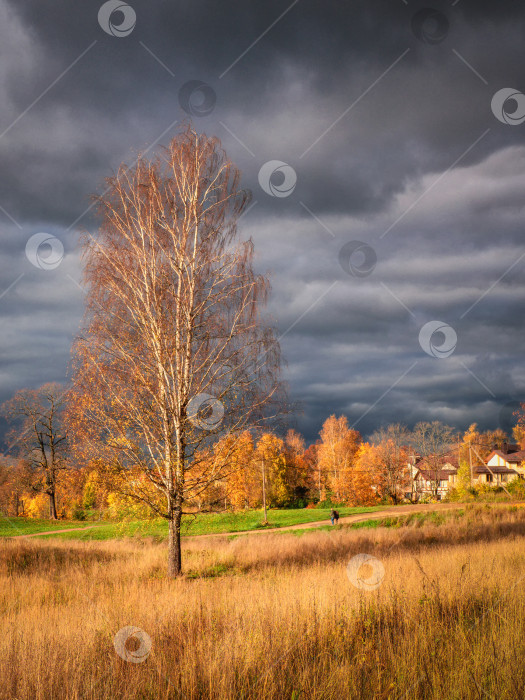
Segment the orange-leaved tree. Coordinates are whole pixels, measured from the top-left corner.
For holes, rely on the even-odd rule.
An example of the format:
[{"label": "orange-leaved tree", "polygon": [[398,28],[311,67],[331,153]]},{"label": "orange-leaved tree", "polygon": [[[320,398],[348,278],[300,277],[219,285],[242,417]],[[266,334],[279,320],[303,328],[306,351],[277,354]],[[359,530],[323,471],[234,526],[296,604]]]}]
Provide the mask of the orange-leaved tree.
[{"label": "orange-leaved tree", "polygon": [[[239,436],[228,435],[216,443],[210,458],[223,463],[227,454],[229,462],[227,469],[222,470],[223,482],[222,493],[226,502],[236,510],[254,507],[260,500],[260,472],[253,461],[254,447],[253,437],[249,431],[246,431]],[[207,500],[213,503],[213,499],[208,496]]]},{"label": "orange-leaved tree", "polygon": [[324,423],[320,432],[321,442],[318,448],[318,457],[320,469],[325,475],[325,481],[337,500],[343,498],[345,487],[349,479],[354,457],[361,441],[361,437],[359,432],[348,427],[348,419],[344,416],[337,417],[332,414]]},{"label": "orange-leaved tree", "polygon": [[287,479],[292,497],[294,503],[305,502],[312,489],[313,480],[310,472],[308,463],[305,457],[305,442],[303,436],[295,430],[291,429],[287,432],[285,439],[285,456],[287,468]]},{"label": "orange-leaved tree", "polygon": [[6,456],[0,456],[0,512],[5,516],[13,516],[17,517],[25,514],[25,503],[30,497],[32,490],[33,475],[27,460],[20,458],[17,459]]},{"label": "orange-leaved tree", "polygon": [[359,505],[368,506],[376,504],[380,496],[380,474],[378,466],[379,456],[377,447],[366,442],[360,444],[355,455],[354,466],[350,472],[349,477],[345,485],[345,501],[352,505]]}]

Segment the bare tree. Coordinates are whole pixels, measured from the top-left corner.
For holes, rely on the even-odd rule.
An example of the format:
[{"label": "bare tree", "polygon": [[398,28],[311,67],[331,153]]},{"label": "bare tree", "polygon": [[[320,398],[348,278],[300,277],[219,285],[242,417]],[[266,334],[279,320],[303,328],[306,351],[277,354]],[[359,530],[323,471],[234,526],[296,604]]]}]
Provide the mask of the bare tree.
[{"label": "bare tree", "polygon": [[376,431],[371,437],[371,442],[376,445],[379,459],[378,471],[379,481],[379,487],[383,495],[389,498],[392,502],[397,504],[402,497],[406,487],[409,483],[410,477],[408,465],[408,457],[407,446],[409,439],[408,431],[406,427],[400,424],[391,424]]},{"label": "bare tree", "polygon": [[2,405],[2,414],[15,425],[8,435],[9,451],[14,450],[21,456],[27,458],[35,478],[32,484],[33,490],[46,493],[49,499],[49,517],[57,520],[56,493],[58,472],[66,467],[65,459],[66,435],[63,425],[63,414],[65,403],[65,391],[62,385],[55,383],[48,383],[36,390],[22,389]]},{"label": "bare tree", "polygon": [[440,475],[444,465],[446,453],[458,442],[457,433],[453,428],[438,421],[427,422],[423,421],[416,424],[410,436],[410,441],[422,457],[431,477],[431,487],[433,496],[437,496],[439,487]]},{"label": "bare tree", "polygon": [[[249,427],[264,425],[275,414],[279,390],[280,350],[273,331],[260,315],[269,291],[268,279],[253,272],[253,242],[236,242],[237,222],[250,197],[239,187],[240,173],[227,158],[218,141],[186,127],[152,161],[140,156],[134,168],[121,166],[116,176],[108,178],[106,193],[97,199],[102,223],[97,238],[84,238],[85,283],[87,287],[87,306],[82,332],[74,347],[75,396],[71,412],[85,444],[93,446],[119,473],[123,490],[135,500],[147,503],[156,514],[169,520],[169,576],[181,573],[180,527],[184,502],[201,494],[229,468],[229,450],[221,451],[221,459],[207,459],[212,444],[220,437],[239,436]],[[236,450],[236,440],[230,440],[231,450]]]}]

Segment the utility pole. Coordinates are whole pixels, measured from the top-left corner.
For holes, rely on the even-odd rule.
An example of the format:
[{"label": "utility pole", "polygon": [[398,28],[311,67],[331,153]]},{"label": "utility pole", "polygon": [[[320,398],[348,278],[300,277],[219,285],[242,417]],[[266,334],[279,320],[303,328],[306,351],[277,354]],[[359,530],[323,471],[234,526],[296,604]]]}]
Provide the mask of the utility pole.
[{"label": "utility pole", "polygon": [[267,515],[266,496],[266,484],[265,469],[264,460],[261,460],[262,478],[263,500],[263,504],[264,516],[263,525],[268,525]]},{"label": "utility pole", "polygon": [[416,483],[415,480],[415,476],[417,472],[416,467],[416,453],[409,455],[409,459],[413,460],[409,464],[410,477],[411,483],[411,501],[414,502],[414,498],[418,496]]},{"label": "utility pole", "polygon": [[473,473],[472,458],[471,449],[471,445],[469,442],[469,454],[470,474],[470,484],[471,488],[473,484]]}]

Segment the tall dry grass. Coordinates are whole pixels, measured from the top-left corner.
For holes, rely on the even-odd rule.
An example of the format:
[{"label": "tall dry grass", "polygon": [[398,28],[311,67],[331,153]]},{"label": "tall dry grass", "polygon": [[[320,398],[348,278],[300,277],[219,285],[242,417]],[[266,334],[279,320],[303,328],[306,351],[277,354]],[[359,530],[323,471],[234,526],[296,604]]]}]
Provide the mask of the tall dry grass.
[{"label": "tall dry grass", "polygon": [[[92,543],[24,540],[3,542],[0,551],[0,607],[3,627],[0,637],[0,697],[25,699],[210,698],[224,700],[234,698],[380,698],[524,698],[525,672],[522,660],[525,649],[525,512],[482,509],[438,527],[427,525],[394,530],[311,532],[300,538],[285,533],[228,539],[193,540],[185,544],[187,576],[174,582],[164,577],[166,553],[163,545],[147,542]],[[377,591],[362,591],[351,585],[345,570],[350,558],[361,551],[380,558],[386,573]],[[151,652],[143,664],[124,661],[115,651],[113,640],[118,630],[130,625],[143,629],[152,640]]]}]

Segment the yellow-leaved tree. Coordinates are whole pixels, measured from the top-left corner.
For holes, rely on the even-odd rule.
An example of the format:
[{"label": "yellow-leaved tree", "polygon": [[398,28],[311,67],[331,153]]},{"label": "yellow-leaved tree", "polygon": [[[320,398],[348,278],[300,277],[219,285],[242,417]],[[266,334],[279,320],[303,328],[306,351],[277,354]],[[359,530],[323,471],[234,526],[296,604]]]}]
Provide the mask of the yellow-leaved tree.
[{"label": "yellow-leaved tree", "polygon": [[320,432],[321,441],[317,451],[319,466],[323,474],[322,478],[332,493],[336,500],[341,500],[347,492],[349,482],[351,478],[351,471],[356,453],[361,441],[361,437],[359,432],[348,427],[348,419],[344,416],[337,417],[332,414],[324,423]]}]

